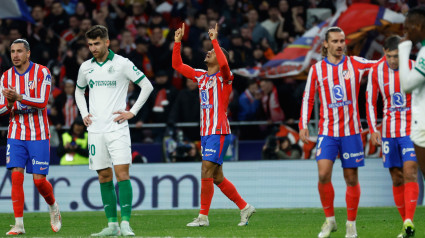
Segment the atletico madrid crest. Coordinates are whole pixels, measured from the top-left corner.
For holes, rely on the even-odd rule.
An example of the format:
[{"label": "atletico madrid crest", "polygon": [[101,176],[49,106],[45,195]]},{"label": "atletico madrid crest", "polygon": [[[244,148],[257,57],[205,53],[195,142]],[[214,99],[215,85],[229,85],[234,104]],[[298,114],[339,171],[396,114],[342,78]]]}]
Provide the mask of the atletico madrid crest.
[{"label": "atletico madrid crest", "polygon": [[34,81],[29,81],[28,84],[28,86],[30,90],[34,90],[35,86],[35,85]]},{"label": "atletico madrid crest", "polygon": [[344,79],[349,80],[351,78],[351,74],[349,70],[344,70],[342,73],[342,74],[344,78]]}]

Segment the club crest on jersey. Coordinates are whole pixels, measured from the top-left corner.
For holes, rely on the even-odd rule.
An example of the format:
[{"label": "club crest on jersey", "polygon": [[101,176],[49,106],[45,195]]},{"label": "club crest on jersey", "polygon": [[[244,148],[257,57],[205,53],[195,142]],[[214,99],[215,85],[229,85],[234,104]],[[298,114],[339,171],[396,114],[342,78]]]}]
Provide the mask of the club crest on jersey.
[{"label": "club crest on jersey", "polygon": [[349,70],[344,70],[342,73],[342,74],[344,78],[344,79],[349,80],[351,78],[351,74]]},{"label": "club crest on jersey", "polygon": [[113,66],[110,66],[108,70],[108,72],[112,74],[113,73],[116,71],[114,70]]},{"label": "club crest on jersey", "polygon": [[206,87],[207,88],[211,88],[215,86],[217,82],[216,81],[215,77],[214,77],[209,80],[208,81]]},{"label": "club crest on jersey", "polygon": [[35,84],[33,80],[28,82],[28,86],[30,90],[34,90],[35,86]]}]

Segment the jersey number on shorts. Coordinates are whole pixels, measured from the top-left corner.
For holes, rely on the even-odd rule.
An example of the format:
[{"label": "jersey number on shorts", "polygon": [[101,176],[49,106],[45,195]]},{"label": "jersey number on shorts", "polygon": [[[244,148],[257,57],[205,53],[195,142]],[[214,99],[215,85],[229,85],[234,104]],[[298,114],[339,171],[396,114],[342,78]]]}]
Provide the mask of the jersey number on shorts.
[{"label": "jersey number on shorts", "polygon": [[9,156],[10,154],[10,150],[9,152],[10,148],[10,144],[7,144],[7,149],[6,156]]},{"label": "jersey number on shorts", "polygon": [[89,151],[89,155],[90,155],[94,156],[96,152],[95,147],[95,145],[93,144],[90,145],[89,143],[88,147]]},{"label": "jersey number on shorts", "polygon": [[384,154],[388,154],[390,149],[389,146],[389,141],[384,141],[383,144],[383,152]]},{"label": "jersey number on shorts", "polygon": [[324,138],[325,137],[320,137],[319,136],[318,141],[319,139],[318,148],[320,148],[320,146]]}]

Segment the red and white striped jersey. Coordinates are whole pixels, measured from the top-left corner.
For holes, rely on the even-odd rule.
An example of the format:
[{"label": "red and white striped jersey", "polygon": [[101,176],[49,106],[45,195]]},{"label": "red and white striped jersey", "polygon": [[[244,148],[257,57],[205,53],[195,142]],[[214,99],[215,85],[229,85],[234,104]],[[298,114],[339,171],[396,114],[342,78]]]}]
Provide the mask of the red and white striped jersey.
[{"label": "red and white striped jersey", "polygon": [[310,68],[302,102],[301,114],[299,122],[299,129],[306,129],[308,124],[314,104],[314,98],[317,89],[319,95],[319,99],[321,103],[320,110],[319,135],[323,135],[337,137],[347,136],[361,133],[361,127],[358,106],[358,96],[361,80],[363,73],[371,68],[378,61],[374,61],[355,56],[344,56],[340,63],[336,64],[330,63],[326,58],[318,62]]},{"label": "red and white striped jersey", "polygon": [[[382,137],[387,138],[391,138],[409,136],[410,134],[411,110],[411,94],[407,94],[402,91],[399,76],[399,71],[391,69],[385,60],[378,63],[370,69],[369,74],[366,96],[367,100],[367,118],[370,132],[373,133],[378,131],[376,127],[377,122],[376,109],[378,94],[380,92],[384,103],[382,127]],[[410,69],[414,65],[414,61],[410,61]]]},{"label": "red and white striped jersey", "polygon": [[227,115],[227,110],[229,102],[229,97],[232,90],[232,84],[234,76],[231,72],[224,54],[218,44],[217,40],[213,40],[212,42],[220,68],[218,72],[212,75],[208,75],[206,70],[194,69],[182,63],[180,52],[181,42],[175,43],[173,51],[173,67],[175,69],[186,77],[198,83],[201,112],[201,136],[204,136],[216,134],[231,134],[230,126]]},{"label": "red and white striped jersey", "polygon": [[2,88],[15,88],[17,92],[23,96],[23,98],[21,102],[16,101],[12,109],[10,111],[7,107],[7,99],[0,93],[0,115],[10,113],[10,118],[8,132],[8,138],[22,140],[32,140],[30,141],[50,139],[49,125],[46,107],[50,95],[51,77],[49,69],[42,65],[31,62],[26,72],[22,75],[17,72],[14,66],[5,72],[4,72],[1,78],[1,84]]}]

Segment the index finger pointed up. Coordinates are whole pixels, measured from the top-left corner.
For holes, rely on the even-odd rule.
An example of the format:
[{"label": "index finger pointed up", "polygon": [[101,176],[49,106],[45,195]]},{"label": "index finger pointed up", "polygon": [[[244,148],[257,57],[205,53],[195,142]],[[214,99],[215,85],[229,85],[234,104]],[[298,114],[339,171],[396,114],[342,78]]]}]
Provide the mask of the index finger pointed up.
[{"label": "index finger pointed up", "polygon": [[184,34],[185,28],[185,24],[183,22],[182,27],[182,32],[181,32],[183,36]]},{"label": "index finger pointed up", "polygon": [[218,34],[218,23],[216,23],[215,30]]}]

